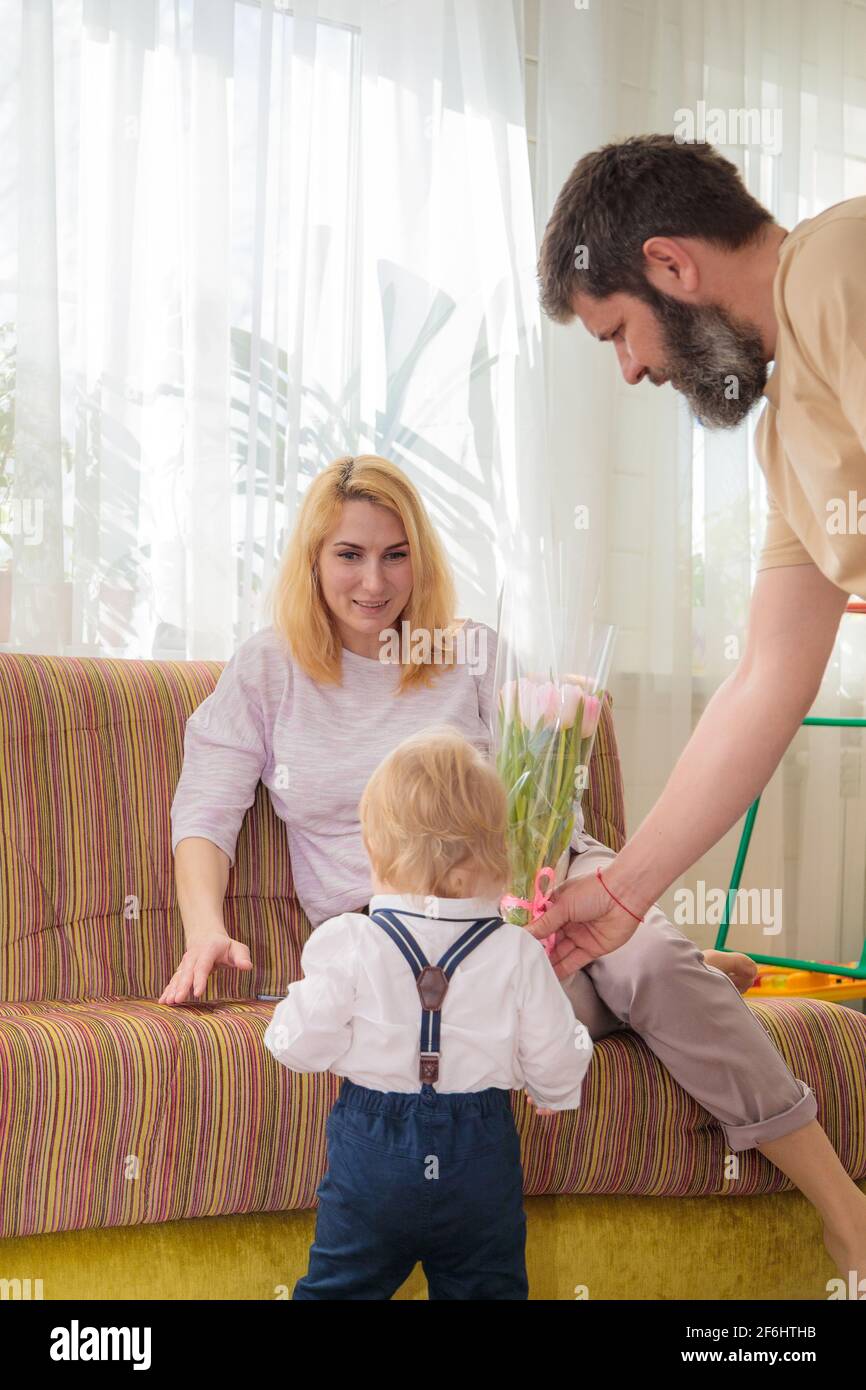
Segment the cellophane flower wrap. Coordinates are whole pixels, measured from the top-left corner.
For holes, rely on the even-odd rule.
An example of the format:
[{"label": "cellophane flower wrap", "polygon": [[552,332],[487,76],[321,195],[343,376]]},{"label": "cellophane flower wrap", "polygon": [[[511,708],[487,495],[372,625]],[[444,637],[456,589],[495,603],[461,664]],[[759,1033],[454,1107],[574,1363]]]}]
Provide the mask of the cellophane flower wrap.
[{"label": "cellophane flower wrap", "polygon": [[595,595],[588,594],[585,581],[586,560],[576,541],[573,548],[557,547],[555,561],[543,551],[510,568],[501,596],[496,674],[496,726],[494,733],[496,764],[506,790],[510,872],[509,892],[501,899],[500,910],[505,920],[525,926],[545,912],[557,879],[557,865],[572,841],[576,815],[588,781],[589,765],[609,675],[615,629],[594,619]]}]

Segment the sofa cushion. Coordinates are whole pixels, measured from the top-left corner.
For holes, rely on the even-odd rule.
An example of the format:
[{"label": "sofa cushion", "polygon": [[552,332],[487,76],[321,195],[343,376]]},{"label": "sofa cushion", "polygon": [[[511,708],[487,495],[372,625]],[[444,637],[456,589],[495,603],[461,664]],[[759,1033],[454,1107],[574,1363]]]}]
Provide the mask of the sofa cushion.
[{"label": "sofa cushion", "polygon": [[[330,1074],[296,1075],[278,1065],[262,1042],[274,1006],[256,1002],[227,1002],[174,1008],[139,999],[95,998],[84,1001],[0,1003],[0,1237],[203,1216],[310,1207],[325,1166],[325,1123],[340,1082]],[[726,1144],[721,1126],[683,1091],[637,1035],[625,1032],[598,1041],[588,1070],[581,1109],[539,1118],[520,1091],[511,1097],[521,1139],[526,1194],[559,1193],[683,1195],[763,1193],[792,1186],[756,1149],[739,1154],[739,1173],[734,1181],[725,1176]],[[851,1176],[866,1176],[866,1017],[824,1001],[779,1000],[751,1006],[796,1074],[816,1092],[820,1119]]]},{"label": "sofa cushion", "polygon": [[[183,954],[183,929],[175,892],[171,848],[170,806],[181,770],[185,720],[214,688],[224,663],[85,659],[0,653],[0,991],[6,1000],[71,999],[91,996],[158,997]],[[300,975],[300,953],[311,927],[294,894],[287,839],[262,783],[245,819],[227,889],[224,916],[228,932],[250,946],[253,972],[216,971],[208,983],[208,997],[253,997],[259,993],[277,993]]]}]

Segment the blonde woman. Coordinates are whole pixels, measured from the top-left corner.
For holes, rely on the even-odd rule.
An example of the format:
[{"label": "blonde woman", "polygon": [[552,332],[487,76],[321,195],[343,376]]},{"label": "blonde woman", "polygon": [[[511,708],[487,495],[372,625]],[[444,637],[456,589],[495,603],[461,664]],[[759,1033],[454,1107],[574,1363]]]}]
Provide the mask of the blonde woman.
[{"label": "blonde woman", "polygon": [[[184,765],[171,810],[177,889],[186,937],[185,955],[159,1001],[173,1005],[201,995],[214,966],[251,970],[249,949],[226,934],[221,911],[239,829],[262,779],[288,836],[295,889],[313,927],[342,912],[364,910],[371,896],[370,866],[362,842],[358,808],[364,788],[376,768],[403,739],[433,725],[449,724],[488,756],[497,635],[485,624],[455,620],[456,592],[445,552],[415,487],[395,465],[374,455],[336,460],[316,477],[307,491],[272,594],[272,624],[245,641],[226,666],[215,689],[186,723]],[[738,992],[750,979],[748,959],[701,952],[653,905],[626,945],[601,957],[562,982],[574,1010],[594,1040],[624,1026],[638,1033],[682,1086],[722,1123],[731,1152],[757,1147],[804,1191],[823,1216],[826,1246],[846,1276],[858,1251],[865,1202],[817,1122],[813,1092],[793,1075]],[[579,815],[566,876],[573,877],[611,863],[615,853],[585,834]]]}]

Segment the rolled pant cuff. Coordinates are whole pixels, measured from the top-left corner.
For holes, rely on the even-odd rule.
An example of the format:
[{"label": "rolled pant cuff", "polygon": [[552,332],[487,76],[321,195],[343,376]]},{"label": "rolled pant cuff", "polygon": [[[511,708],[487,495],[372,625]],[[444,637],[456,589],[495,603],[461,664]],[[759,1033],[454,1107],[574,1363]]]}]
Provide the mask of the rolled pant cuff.
[{"label": "rolled pant cuff", "polygon": [[802,1089],[801,1099],[786,1111],[768,1119],[739,1126],[723,1125],[730,1152],[740,1152],[764,1143],[784,1137],[814,1120],[817,1115],[817,1102],[813,1091],[798,1078],[797,1082]]}]

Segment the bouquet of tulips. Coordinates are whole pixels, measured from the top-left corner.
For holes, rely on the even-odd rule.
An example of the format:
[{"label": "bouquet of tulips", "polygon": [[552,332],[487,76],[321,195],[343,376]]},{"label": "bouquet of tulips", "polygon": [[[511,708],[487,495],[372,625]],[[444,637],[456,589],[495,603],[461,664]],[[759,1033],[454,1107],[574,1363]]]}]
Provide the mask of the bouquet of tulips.
[{"label": "bouquet of tulips", "polygon": [[[582,587],[565,581],[560,551],[557,587],[543,563],[528,579],[512,572],[507,579],[500,613],[495,686],[498,692],[497,726],[494,732],[497,768],[506,790],[511,887],[499,907],[505,919],[523,926],[543,915],[556,882],[557,865],[571,843],[577,809],[588,781],[588,768],[609,672],[615,629],[593,621]],[[582,674],[567,674],[565,665],[577,665]]]}]

